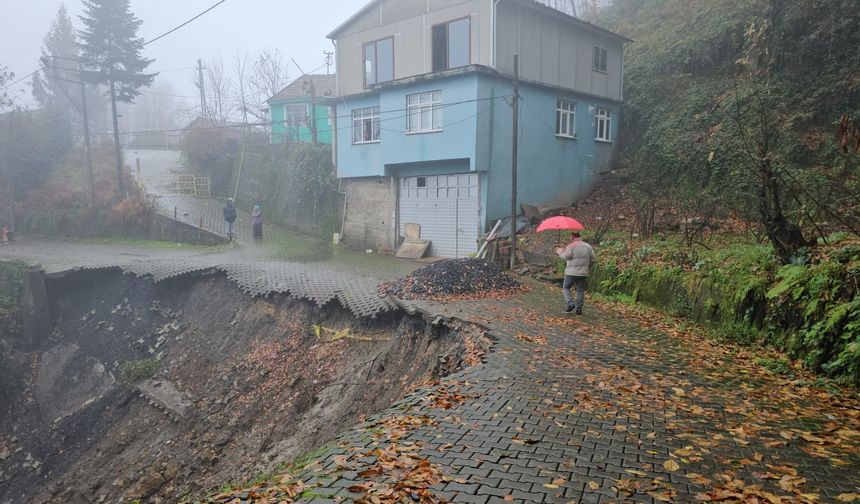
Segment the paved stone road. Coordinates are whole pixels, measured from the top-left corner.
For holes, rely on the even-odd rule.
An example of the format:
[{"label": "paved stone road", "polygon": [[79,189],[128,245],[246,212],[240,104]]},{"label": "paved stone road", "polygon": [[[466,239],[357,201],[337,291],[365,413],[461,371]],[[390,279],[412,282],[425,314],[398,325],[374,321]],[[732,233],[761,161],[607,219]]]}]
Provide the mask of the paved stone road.
[{"label": "paved stone road", "polygon": [[[800,389],[785,402],[771,400],[786,387],[785,379],[769,378],[766,372],[755,374],[734,365],[734,352],[703,340],[686,340],[631,322],[603,307],[588,306],[582,319],[562,313],[560,289],[534,284],[531,292],[508,299],[443,303],[409,302],[405,307],[435,315],[483,324],[498,341],[484,363],[448,378],[441,386],[421,389],[334,442],[326,456],[295,476],[318,486],[311,491],[314,503],[360,497],[346,488],[375,478],[360,476],[360,470],[376,459],[369,451],[399,445],[414,447],[454,480],[433,486],[437,494],[453,502],[697,502],[697,493],[708,493],[721,502],[835,502],[836,496],[860,492],[860,459],[858,453],[858,401],[818,402],[819,391]],[[405,415],[430,417],[423,426],[390,435],[379,421]],[[848,443],[829,451],[813,433],[825,430],[824,424],[846,428]],[[433,408],[433,397],[460,396],[462,401],[451,409]]]},{"label": "paved stone road", "polygon": [[[177,194],[171,181],[173,176],[190,173],[181,162],[181,153],[176,151],[163,151],[139,150],[137,151],[126,151],[125,156],[130,164],[136,164],[136,160],[140,159],[141,168],[140,178],[148,194],[154,195],[159,213],[196,226],[200,226],[219,235],[225,235],[225,228],[222,211],[224,203],[212,198]],[[249,244],[253,242],[252,234],[251,217],[247,212],[240,210],[235,224],[236,238],[240,243]],[[264,222],[264,237],[268,240],[290,235],[288,231],[270,222]]]}]

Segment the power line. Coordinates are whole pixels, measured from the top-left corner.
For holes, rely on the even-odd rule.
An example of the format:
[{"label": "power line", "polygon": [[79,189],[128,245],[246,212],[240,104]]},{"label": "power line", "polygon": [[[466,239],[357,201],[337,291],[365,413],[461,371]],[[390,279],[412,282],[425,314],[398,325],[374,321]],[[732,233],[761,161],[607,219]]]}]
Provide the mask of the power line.
[{"label": "power line", "polygon": [[19,79],[16,80],[11,83],[7,84],[2,87],[0,87],[0,89],[4,90],[17,84],[23,81],[39,72],[42,69],[40,68],[32,72]]},{"label": "power line", "polygon": [[[221,126],[217,126],[187,129],[183,128],[156,130],[146,130],[125,132],[120,133],[126,135],[153,133],[165,133],[189,131],[200,131],[241,128],[268,126],[275,124],[280,124],[287,125],[288,121],[268,121],[264,122],[231,124]],[[502,99],[506,96],[498,96],[496,97],[473,99],[447,103],[443,103],[441,108],[445,108],[457,105]],[[409,113],[391,117],[380,118],[379,123],[408,117]],[[380,111],[380,115],[409,111],[409,108],[402,108],[383,111]],[[330,131],[336,131],[353,129],[351,125],[331,129]],[[352,119],[352,114],[345,116],[336,116],[333,118],[339,118]],[[490,109],[488,108],[476,114],[476,116]]]},{"label": "power line", "polygon": [[189,24],[225,2],[227,0],[220,0],[218,2],[199,14],[170,30],[148,41],[143,44],[144,47],[174,32]]}]

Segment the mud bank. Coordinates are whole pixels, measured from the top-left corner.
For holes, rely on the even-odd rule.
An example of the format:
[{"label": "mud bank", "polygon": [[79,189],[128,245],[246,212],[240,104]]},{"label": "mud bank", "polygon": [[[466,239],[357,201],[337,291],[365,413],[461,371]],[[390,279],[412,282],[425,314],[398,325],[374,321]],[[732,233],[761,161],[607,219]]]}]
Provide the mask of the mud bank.
[{"label": "mud bank", "polygon": [[395,311],[375,320],[354,318],[335,301],[323,307],[282,295],[251,299],[220,274],[191,275],[156,283],[113,270],[76,272],[50,278],[47,283],[53,328],[50,338],[33,351],[13,350],[23,369],[19,379],[0,384],[9,401],[0,411],[0,502],[159,502],[174,502],[226,484],[249,480],[326,442],[370,413],[386,408],[416,384],[459,369],[476,359],[473,348],[487,349],[488,342],[475,328],[432,325],[422,318]]}]

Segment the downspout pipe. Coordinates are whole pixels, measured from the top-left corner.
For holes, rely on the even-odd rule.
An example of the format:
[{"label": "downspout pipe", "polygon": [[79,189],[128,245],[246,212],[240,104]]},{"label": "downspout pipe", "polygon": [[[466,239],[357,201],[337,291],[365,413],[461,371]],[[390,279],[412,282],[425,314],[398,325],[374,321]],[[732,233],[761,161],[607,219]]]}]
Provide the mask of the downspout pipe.
[{"label": "downspout pipe", "polygon": [[497,19],[497,6],[500,0],[492,0],[491,15],[491,31],[492,29],[491,38],[491,66],[496,70],[496,54],[497,26],[496,27]]},{"label": "downspout pipe", "polygon": [[[337,106],[335,102],[331,128],[332,148],[332,161],[337,173],[337,163],[338,159],[337,152],[338,144],[337,137],[338,133],[337,116]],[[339,237],[343,241],[348,200],[346,191],[343,188],[343,179],[338,176],[338,193],[343,197],[343,201],[341,225]],[[337,58],[335,64],[336,74],[336,92],[338,97],[341,95],[339,86],[340,76],[337,66]],[[336,41],[331,38],[331,42],[334,48],[336,59],[338,56],[338,50]]]}]

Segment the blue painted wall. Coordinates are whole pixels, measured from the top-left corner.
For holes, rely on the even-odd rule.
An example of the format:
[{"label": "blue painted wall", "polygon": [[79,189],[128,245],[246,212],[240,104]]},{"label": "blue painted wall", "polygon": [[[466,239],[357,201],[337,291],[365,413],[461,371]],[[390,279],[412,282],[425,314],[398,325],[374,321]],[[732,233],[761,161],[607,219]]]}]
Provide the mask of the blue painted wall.
[{"label": "blue painted wall", "polygon": [[[617,137],[619,106],[614,103],[542,86],[521,84],[520,91],[518,174],[518,202],[537,205],[568,204],[582,197],[593,184],[597,174],[608,166]],[[492,107],[480,116],[478,123],[479,132],[475,165],[478,170],[487,172],[486,217],[485,223],[510,214],[511,180],[512,111],[505,101],[487,100]],[[559,98],[576,103],[576,139],[555,137],[556,106]],[[511,81],[482,73],[479,77],[479,97],[484,98],[512,95]],[[595,141],[594,108],[598,106],[612,111],[611,143]]]},{"label": "blue painted wall", "polygon": [[[468,170],[481,172],[481,197],[482,217],[485,227],[493,220],[510,215],[512,114],[508,101],[512,93],[511,81],[494,75],[473,72],[440,79],[431,79],[380,89],[377,93],[341,98],[337,105],[337,168],[339,177],[404,176],[458,173]],[[585,194],[596,178],[596,174],[608,167],[617,138],[620,108],[617,103],[537,85],[522,84],[519,129],[518,202],[539,205],[571,203]],[[443,91],[443,132],[406,135],[406,95],[435,90]],[[352,110],[379,105],[381,112],[381,134],[379,143],[352,145]],[[559,97],[576,103],[576,140],[555,137],[556,102]],[[606,108],[612,112],[611,143],[595,141],[594,107]]]},{"label": "blue painted wall", "polygon": [[[398,165],[408,163],[460,159],[474,160],[477,133],[476,118],[477,75],[473,73],[453,77],[409,84],[380,90],[378,95],[367,95],[343,98],[337,102],[337,168],[339,177],[351,177],[397,175]],[[443,108],[442,113],[443,132],[407,134],[406,99],[408,95],[442,89]],[[381,112],[381,131],[379,143],[365,144],[352,144],[352,123],[351,114],[352,110],[379,105]]]}]

